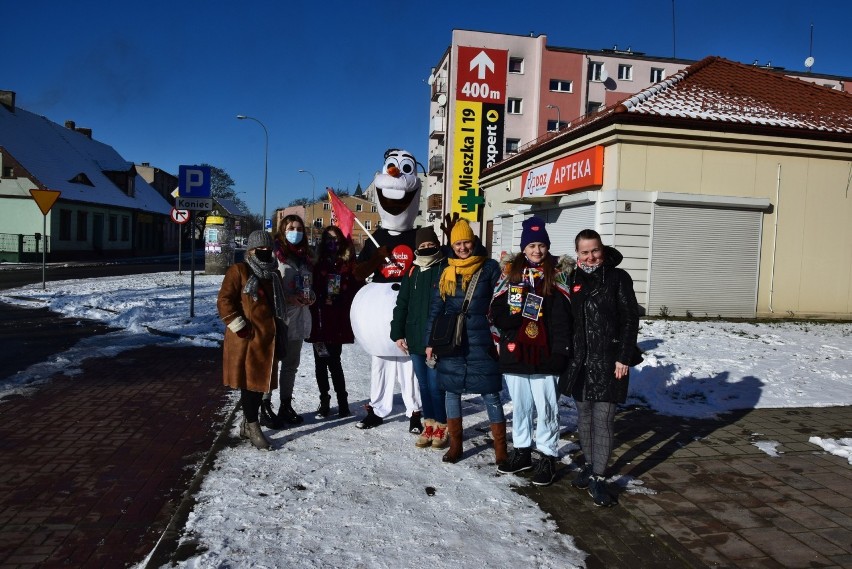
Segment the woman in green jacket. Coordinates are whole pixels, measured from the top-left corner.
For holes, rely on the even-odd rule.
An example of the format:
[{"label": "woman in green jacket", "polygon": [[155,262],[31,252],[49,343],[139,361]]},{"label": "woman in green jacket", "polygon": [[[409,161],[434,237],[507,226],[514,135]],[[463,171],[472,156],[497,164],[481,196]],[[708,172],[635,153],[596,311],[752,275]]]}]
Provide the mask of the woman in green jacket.
[{"label": "woman in green jacket", "polygon": [[402,351],[410,356],[419,385],[425,429],[414,444],[420,448],[444,448],[448,445],[447,420],[445,405],[445,392],[439,388],[437,374],[433,361],[427,362],[425,348],[428,340],[426,327],[431,301],[446,263],[437,235],[430,226],[417,230],[415,257],[411,271],[402,279],[393,314],[390,337]]}]

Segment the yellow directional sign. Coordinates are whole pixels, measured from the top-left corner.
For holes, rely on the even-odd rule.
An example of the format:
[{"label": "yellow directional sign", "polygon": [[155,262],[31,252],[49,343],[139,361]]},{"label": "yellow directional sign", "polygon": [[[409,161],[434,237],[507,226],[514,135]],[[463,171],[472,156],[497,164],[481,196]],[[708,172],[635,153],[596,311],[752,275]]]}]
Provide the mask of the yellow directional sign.
[{"label": "yellow directional sign", "polygon": [[46,217],[52,207],[61,195],[61,191],[51,190],[30,189],[30,192],[33,198],[36,202],[39,208]]}]

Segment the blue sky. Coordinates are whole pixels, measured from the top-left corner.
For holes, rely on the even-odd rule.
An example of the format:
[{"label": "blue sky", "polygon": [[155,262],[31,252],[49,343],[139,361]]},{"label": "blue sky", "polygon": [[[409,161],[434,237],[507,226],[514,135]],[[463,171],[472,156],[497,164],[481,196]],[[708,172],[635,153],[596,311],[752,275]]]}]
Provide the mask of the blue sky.
[{"label": "blue sky", "polygon": [[[256,214],[262,208],[264,135],[259,124],[234,118],[239,113],[259,118],[269,130],[268,211],[312,193],[312,177],[297,170],[308,169],[316,178],[316,196],[327,186],[355,189],[357,183],[368,186],[388,147],[405,148],[426,164],[429,92],[426,79],[450,43],[452,28],[519,34],[546,34],[548,45],[594,49],[629,46],[648,55],[670,57],[672,53],[672,0],[646,0],[642,2],[492,1],[429,2],[258,0],[91,1],[63,2],[32,0],[5,3],[0,46],[4,55],[2,89],[16,91],[18,105],[61,124],[67,119],[94,130],[94,138],[113,146],[126,160],[149,163],[176,174],[180,164],[210,163],[226,170],[236,182],[236,189]],[[814,72],[852,77],[852,51],[848,42],[852,3],[844,0],[782,1],[675,0],[677,58],[700,59],[709,55],[800,70],[809,53],[810,25],[814,23]]]}]

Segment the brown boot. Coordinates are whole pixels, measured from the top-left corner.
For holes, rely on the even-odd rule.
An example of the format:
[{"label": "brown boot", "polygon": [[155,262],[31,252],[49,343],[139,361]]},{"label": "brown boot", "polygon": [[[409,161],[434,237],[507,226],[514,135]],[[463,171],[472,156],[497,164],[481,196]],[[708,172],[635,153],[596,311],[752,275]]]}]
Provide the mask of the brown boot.
[{"label": "brown boot", "polygon": [[494,448],[495,456],[495,464],[501,464],[506,461],[508,457],[507,453],[506,432],[506,422],[505,421],[498,423],[491,423],[490,425]]},{"label": "brown boot", "polygon": [[461,417],[457,418],[448,418],[447,423],[447,430],[449,434],[450,444],[449,448],[443,456],[442,462],[456,463],[461,457],[463,449],[462,446],[462,434],[463,430]]}]

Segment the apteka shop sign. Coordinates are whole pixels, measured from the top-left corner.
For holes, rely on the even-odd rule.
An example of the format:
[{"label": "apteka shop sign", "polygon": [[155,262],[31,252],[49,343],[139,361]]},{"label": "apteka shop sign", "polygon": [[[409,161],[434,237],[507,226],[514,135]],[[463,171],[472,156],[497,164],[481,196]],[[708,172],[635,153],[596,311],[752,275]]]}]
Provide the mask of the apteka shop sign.
[{"label": "apteka shop sign", "polygon": [[555,161],[534,168],[523,173],[521,183],[521,197],[533,197],[564,193],[592,186],[600,186],[603,182],[603,146],[594,147],[562,158]]}]

